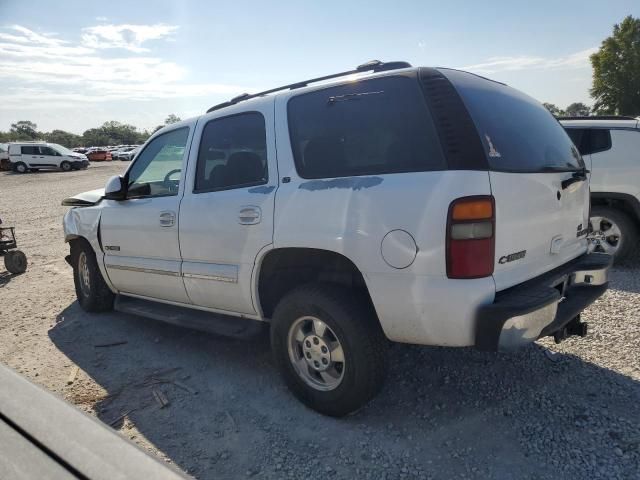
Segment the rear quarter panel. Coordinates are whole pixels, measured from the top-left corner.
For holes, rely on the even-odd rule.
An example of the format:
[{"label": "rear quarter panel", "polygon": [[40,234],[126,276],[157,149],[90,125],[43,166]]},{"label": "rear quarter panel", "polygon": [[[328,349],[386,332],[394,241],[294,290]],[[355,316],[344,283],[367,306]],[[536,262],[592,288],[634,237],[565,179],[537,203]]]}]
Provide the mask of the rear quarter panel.
[{"label": "rear quarter panel", "polygon": [[[471,281],[449,280],[446,275],[446,223],[450,203],[458,197],[491,194],[488,173],[479,171],[445,171],[404,173],[311,180],[301,178],[297,173],[289,140],[285,98],[278,98],[276,105],[276,129],[279,175],[290,178],[289,183],[281,183],[277,191],[274,225],[274,248],[303,247],[327,250],[339,253],[350,259],[362,273],[385,333],[392,340],[410,343],[445,345],[469,345],[473,343],[475,309],[479,304],[492,301],[495,287],[491,277]],[[395,268],[386,263],[381,253],[382,240],[389,232],[400,229],[408,232],[415,240],[417,251],[414,262],[406,268]]]}]

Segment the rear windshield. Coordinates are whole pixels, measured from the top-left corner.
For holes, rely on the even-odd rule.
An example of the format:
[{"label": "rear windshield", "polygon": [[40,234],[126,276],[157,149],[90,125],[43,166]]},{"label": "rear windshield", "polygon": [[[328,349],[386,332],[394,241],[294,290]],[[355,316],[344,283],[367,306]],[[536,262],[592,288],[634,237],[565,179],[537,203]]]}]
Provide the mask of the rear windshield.
[{"label": "rear windshield", "polygon": [[349,83],[312,92],[294,97],[288,102],[288,116],[291,140],[297,171],[302,178],[324,178],[406,172],[442,170],[447,167],[433,123],[417,81],[412,78],[394,76]]},{"label": "rear windshield", "polygon": [[454,70],[442,69],[441,71],[452,83],[460,95],[475,123],[484,145],[491,170],[513,172],[536,172],[574,170],[583,168],[583,163],[578,151],[560,124],[540,103],[528,96],[508,86],[468,73]]}]

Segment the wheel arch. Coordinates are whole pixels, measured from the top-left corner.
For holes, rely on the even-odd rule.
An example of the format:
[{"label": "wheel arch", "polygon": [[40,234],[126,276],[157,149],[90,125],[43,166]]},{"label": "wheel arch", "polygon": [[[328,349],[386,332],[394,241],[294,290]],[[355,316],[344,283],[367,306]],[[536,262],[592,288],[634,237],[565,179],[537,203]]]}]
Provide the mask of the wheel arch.
[{"label": "wheel arch", "polygon": [[617,208],[628,214],[636,223],[640,223],[640,200],[636,197],[630,194],[614,192],[591,192],[591,204],[595,206],[596,205],[608,206],[613,208]]},{"label": "wheel arch", "polygon": [[336,284],[356,289],[365,295],[368,302],[375,309],[363,274],[353,261],[343,254],[330,250],[305,247],[284,247],[271,249],[263,253],[258,263],[255,279],[256,302],[259,310],[265,318],[271,318],[274,310],[279,301],[288,293],[298,286],[309,283],[318,282]]}]

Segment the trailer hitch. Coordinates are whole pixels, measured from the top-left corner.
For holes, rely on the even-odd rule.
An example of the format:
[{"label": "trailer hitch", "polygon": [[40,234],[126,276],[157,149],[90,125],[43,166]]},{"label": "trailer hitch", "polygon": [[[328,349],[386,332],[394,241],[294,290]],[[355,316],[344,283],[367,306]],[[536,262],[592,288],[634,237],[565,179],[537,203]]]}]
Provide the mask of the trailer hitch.
[{"label": "trailer hitch", "polygon": [[581,321],[580,315],[579,314],[563,327],[557,331],[553,333],[554,340],[556,344],[560,343],[564,340],[571,336],[575,336],[586,337],[588,330],[588,324]]}]

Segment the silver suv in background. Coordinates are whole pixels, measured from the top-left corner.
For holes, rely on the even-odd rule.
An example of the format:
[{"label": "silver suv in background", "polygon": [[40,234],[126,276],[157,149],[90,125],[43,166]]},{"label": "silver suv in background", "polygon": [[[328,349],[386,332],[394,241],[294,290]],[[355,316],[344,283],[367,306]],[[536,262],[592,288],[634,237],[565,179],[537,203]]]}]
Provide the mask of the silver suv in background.
[{"label": "silver suv in background", "polygon": [[638,228],[640,224],[640,118],[613,116],[597,116],[593,117],[566,117],[559,120],[580,152],[590,172],[591,206],[591,231],[588,236],[592,250],[613,254],[617,262],[625,261],[636,252],[638,244]]}]

